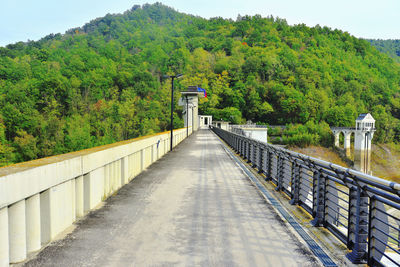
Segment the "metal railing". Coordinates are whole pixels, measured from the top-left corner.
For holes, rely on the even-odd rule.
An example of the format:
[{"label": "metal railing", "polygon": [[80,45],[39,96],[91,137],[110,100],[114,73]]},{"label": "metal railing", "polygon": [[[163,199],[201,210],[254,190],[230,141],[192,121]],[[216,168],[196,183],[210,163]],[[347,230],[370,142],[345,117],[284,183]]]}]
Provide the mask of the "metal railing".
[{"label": "metal railing", "polygon": [[245,124],[241,125],[230,125],[231,128],[268,128],[268,126],[267,125],[263,125],[249,124]]},{"label": "metal railing", "polygon": [[260,173],[265,175],[265,180],[270,181],[276,186],[276,190],[282,192],[291,198],[290,203],[294,205],[299,205],[313,216],[312,225],[325,227],[344,243],[351,252],[346,255],[353,263],[366,263],[371,266],[400,266],[400,184],[369,175],[328,162],[301,154],[214,127],[213,131],[228,144]]}]

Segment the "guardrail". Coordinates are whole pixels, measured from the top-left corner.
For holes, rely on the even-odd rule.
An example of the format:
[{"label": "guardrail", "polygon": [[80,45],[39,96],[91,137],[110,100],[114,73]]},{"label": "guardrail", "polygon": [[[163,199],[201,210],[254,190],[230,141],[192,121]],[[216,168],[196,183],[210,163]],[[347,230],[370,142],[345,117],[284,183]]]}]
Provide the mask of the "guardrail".
[{"label": "guardrail", "polygon": [[[17,263],[25,260],[28,254],[38,250],[55,238],[75,221],[96,207],[120,188],[169,151],[170,147],[170,132],[165,132],[153,135],[141,137],[112,144],[42,159],[21,163],[6,167],[0,168],[0,267],[8,267],[10,263]],[[185,139],[188,133],[185,127],[184,129],[174,130],[173,145],[175,146]],[[189,127],[189,133],[193,130]]]},{"label": "guardrail", "polygon": [[242,125],[230,125],[231,128],[267,128],[270,126],[264,125],[248,124],[244,124]]},{"label": "guardrail", "polygon": [[299,205],[313,216],[312,225],[326,228],[345,244],[351,252],[346,255],[353,263],[366,263],[371,266],[400,266],[400,184],[388,181],[318,159],[301,154],[214,127],[211,129],[228,144],[260,173],[266,176],[265,180],[270,181],[276,185],[276,190],[280,191],[290,197],[290,204]]}]

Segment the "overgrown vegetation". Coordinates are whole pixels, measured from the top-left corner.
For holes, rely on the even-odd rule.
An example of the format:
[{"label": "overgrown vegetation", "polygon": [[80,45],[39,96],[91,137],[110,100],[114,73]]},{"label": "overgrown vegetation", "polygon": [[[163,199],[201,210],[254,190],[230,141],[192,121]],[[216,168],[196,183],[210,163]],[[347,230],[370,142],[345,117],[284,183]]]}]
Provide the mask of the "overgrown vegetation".
[{"label": "overgrown vegetation", "polygon": [[[342,31],[318,26],[311,28],[304,25],[289,26],[283,18],[252,16],[238,17],[236,21],[219,18],[206,19],[180,13],[158,3],[153,5],[135,6],[124,14],[110,15],[92,21],[82,27],[70,30],[65,34],[52,34],[37,42],[17,43],[0,49],[0,165],[68,152],[166,130],[169,124],[170,81],[161,80],[162,74],[183,73],[185,77],[177,81],[178,90],[193,84],[207,89],[208,98],[200,100],[200,113],[213,115],[215,119],[225,119],[237,124],[249,120],[272,124],[304,124],[304,126],[288,126],[286,142],[304,145],[329,142],[327,125],[353,126],[357,114],[370,111],[377,121],[377,131],[373,141],[382,142],[400,141],[400,97],[400,66],[389,57],[379,52],[366,41],[354,37]],[[175,127],[182,127],[181,108],[175,114]],[[175,102],[180,97],[177,92]]]},{"label": "overgrown vegetation", "polygon": [[319,124],[317,124],[313,121],[308,121],[305,125],[299,124],[294,125],[292,124],[287,126],[283,133],[283,137],[282,139],[283,143],[292,146],[306,147],[312,145],[322,145],[328,147],[333,143],[333,137],[329,126],[326,122],[322,122]]},{"label": "overgrown vegetation", "polygon": [[400,39],[390,40],[385,40],[377,39],[379,40],[371,39],[367,39],[367,41],[371,43],[371,45],[375,46],[378,50],[389,55],[391,57],[397,62],[400,63]]}]

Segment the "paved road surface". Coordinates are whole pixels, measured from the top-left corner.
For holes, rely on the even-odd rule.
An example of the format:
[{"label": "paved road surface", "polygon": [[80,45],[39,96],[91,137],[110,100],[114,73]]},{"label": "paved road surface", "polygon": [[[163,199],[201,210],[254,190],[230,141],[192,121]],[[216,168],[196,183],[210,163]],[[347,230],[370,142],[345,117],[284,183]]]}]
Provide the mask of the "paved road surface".
[{"label": "paved road surface", "polygon": [[207,130],[201,130],[182,143],[173,151],[154,164],[146,171],[120,190],[118,194],[108,200],[103,208],[91,213],[78,223],[76,230],[64,239],[56,242],[44,249],[37,257],[26,264],[26,266],[318,266],[319,264],[313,255],[292,235],[287,226],[273,210],[224,150],[221,143],[213,133]]}]

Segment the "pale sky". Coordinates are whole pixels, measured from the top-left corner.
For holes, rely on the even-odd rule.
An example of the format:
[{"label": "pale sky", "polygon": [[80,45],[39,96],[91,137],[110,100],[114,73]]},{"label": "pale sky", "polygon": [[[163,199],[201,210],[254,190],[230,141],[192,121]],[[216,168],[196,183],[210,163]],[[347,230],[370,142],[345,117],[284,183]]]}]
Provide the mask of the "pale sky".
[{"label": "pale sky", "polygon": [[243,15],[252,15],[259,14],[265,17],[269,15],[286,19],[290,25],[304,23],[309,26],[321,25],[346,31],[357,37],[387,39],[400,39],[400,0],[268,0],[163,0],[159,1],[115,0],[0,0],[0,47],[18,41],[37,40],[51,33],[63,33],[68,29],[82,26],[91,20],[109,13],[121,13],[135,5],[140,5],[147,3],[161,2],[166,5],[172,7],[178,11],[207,18],[220,16],[220,17],[236,19],[238,14]]}]

